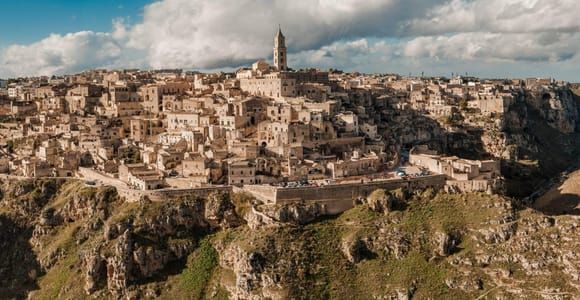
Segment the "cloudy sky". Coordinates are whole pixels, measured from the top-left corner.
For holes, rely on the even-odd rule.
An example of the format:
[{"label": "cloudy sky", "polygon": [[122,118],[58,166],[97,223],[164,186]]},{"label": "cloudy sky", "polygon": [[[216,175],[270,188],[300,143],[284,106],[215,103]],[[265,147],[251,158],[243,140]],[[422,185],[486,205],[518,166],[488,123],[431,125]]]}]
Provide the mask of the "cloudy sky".
[{"label": "cloudy sky", "polygon": [[304,67],[337,68],[349,71],[436,75],[467,74],[485,77],[509,77],[548,76],[580,83],[580,6],[576,0],[270,0],[166,0],[158,1],[136,0],[109,0],[89,1],[67,0],[29,0],[3,4],[0,14],[0,77],[73,73],[92,68],[177,68],[203,70],[231,69],[247,65],[260,58],[271,59],[273,36],[279,23],[286,34],[290,66],[296,68]]}]

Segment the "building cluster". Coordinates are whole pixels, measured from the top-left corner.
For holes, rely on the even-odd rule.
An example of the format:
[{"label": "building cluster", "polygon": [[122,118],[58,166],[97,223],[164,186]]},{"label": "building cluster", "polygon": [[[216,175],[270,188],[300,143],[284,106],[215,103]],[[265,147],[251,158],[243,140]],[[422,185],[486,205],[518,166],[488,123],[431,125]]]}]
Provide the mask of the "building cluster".
[{"label": "building cluster", "polygon": [[499,161],[491,160],[474,160],[462,159],[455,156],[446,156],[438,155],[437,151],[430,150],[426,145],[420,145],[411,149],[409,157],[409,162],[414,165],[424,168],[433,173],[446,175],[446,185],[447,189],[454,192],[487,192],[492,193],[500,189],[502,184],[501,177],[500,165]]},{"label": "building cluster", "polygon": [[[362,178],[386,173],[400,164],[401,141],[388,138],[383,134],[393,117],[410,111],[435,118],[450,117],[461,111],[471,111],[487,115],[501,114],[516,101],[515,93],[525,85],[546,86],[554,82],[502,80],[486,81],[458,76],[451,79],[404,77],[396,75],[369,75],[337,71],[295,70],[288,67],[285,39],[280,29],[274,39],[273,66],[264,60],[232,73],[216,73],[208,74],[178,70],[162,70],[152,71],[126,70],[118,71],[94,70],[75,75],[0,80],[0,132],[1,144],[0,172],[27,177],[74,176],[80,168],[91,168],[105,175],[122,181],[136,189],[147,190],[168,187],[193,187],[217,185],[248,185],[339,181],[345,178]],[[478,162],[413,152],[411,162],[446,176],[463,190],[466,181],[499,177],[496,162]]]}]

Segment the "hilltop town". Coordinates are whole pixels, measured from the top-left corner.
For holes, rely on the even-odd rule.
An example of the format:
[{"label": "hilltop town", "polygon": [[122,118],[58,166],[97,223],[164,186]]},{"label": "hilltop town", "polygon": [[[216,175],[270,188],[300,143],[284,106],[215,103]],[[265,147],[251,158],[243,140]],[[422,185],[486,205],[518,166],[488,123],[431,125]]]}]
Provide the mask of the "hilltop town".
[{"label": "hilltop town", "polygon": [[[518,149],[510,146],[505,136],[485,136],[501,132],[505,124],[504,115],[528,93],[553,106],[568,96],[560,91],[569,84],[548,79],[484,80],[460,75],[444,78],[402,77],[398,75],[346,73],[338,70],[321,71],[316,69],[294,70],[288,64],[286,43],[282,31],[278,30],[274,37],[273,65],[264,60],[231,73],[202,73],[177,70],[142,71],[138,70],[93,70],[74,75],[12,79],[0,82],[2,120],[0,124],[1,151],[0,170],[6,176],[34,178],[53,177],[80,177],[90,185],[112,185],[125,192],[126,198],[139,199],[147,191],[241,188],[268,202],[291,200],[321,200],[319,191],[345,184],[371,185],[359,195],[340,193],[340,200],[357,198],[383,184],[393,187],[432,187],[457,192],[481,191],[500,194],[504,189],[499,159],[518,159]],[[549,118],[563,132],[574,132],[574,120],[555,114]],[[285,191],[301,188],[299,195],[283,196]],[[485,132],[473,142],[473,131]]]},{"label": "hilltop town", "polygon": [[292,69],[282,29],[274,35],[273,62],[262,60],[233,72],[206,73],[177,70],[93,70],[73,75],[0,79],[0,295],[9,299],[316,299],[449,299],[515,298],[574,299],[580,285],[578,226],[579,201],[576,170],[580,153],[580,90],[577,85],[549,78],[487,79],[452,74],[451,78],[351,73],[338,70]]}]

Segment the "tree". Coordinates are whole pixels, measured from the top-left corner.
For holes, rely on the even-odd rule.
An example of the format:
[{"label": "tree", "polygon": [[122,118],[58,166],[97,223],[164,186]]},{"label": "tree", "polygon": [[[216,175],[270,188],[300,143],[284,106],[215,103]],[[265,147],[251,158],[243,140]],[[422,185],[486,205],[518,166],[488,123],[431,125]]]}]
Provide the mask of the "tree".
[{"label": "tree", "polygon": [[140,161],[140,155],[139,150],[133,147],[129,147],[122,150],[121,149],[120,158],[125,160],[125,162],[130,164],[135,163],[139,163]]},{"label": "tree", "polygon": [[6,146],[9,153],[13,153],[14,151],[14,142],[13,140],[9,140],[6,142]]},{"label": "tree", "polygon": [[467,110],[468,106],[468,103],[466,99],[461,99],[459,103],[459,105],[460,109],[464,111]]}]

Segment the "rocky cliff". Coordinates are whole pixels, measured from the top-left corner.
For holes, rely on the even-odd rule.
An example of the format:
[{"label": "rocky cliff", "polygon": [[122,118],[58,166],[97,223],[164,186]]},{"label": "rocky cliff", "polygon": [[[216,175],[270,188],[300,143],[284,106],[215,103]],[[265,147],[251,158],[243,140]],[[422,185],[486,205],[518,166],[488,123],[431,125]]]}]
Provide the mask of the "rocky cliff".
[{"label": "rocky cliff", "polygon": [[377,191],[340,216],[326,217],[324,207],[312,205],[265,206],[245,194],[224,195],[214,194],[206,199],[186,198],[164,203],[155,203],[144,199],[138,203],[124,203],[112,188],[89,187],[77,181],[38,180],[3,183],[0,205],[0,295],[4,298],[59,299],[87,298],[106,299],[324,299],[463,299],[484,296],[495,298],[570,299],[580,294],[579,218],[567,215],[549,216],[519,206],[506,198],[479,194],[439,194],[429,191],[413,195],[400,191]]},{"label": "rocky cliff", "polygon": [[[492,134],[488,140],[492,146],[488,150],[495,155],[503,153],[504,160],[502,173],[508,180],[508,194],[518,197],[527,196],[537,191],[538,187],[564,170],[571,170],[579,165],[580,149],[580,98],[569,88],[557,88],[550,90],[539,90],[521,95],[517,102],[511,106],[508,112],[503,118],[502,126],[499,132],[491,130],[487,132]],[[503,138],[494,139],[493,132]]]},{"label": "rocky cliff", "polygon": [[504,114],[483,115],[471,109],[463,109],[448,117],[425,115],[412,110],[381,111],[380,108],[374,108],[376,114],[381,116],[374,121],[379,125],[379,131],[383,136],[390,158],[395,158],[400,148],[409,148],[418,144],[428,144],[430,148],[446,154],[473,159],[502,159],[503,173],[507,180],[507,193],[511,196],[523,198],[535,192],[535,187],[543,184],[552,177],[576,164],[580,153],[580,91],[567,86],[551,86],[516,92],[514,102],[506,110]]}]

